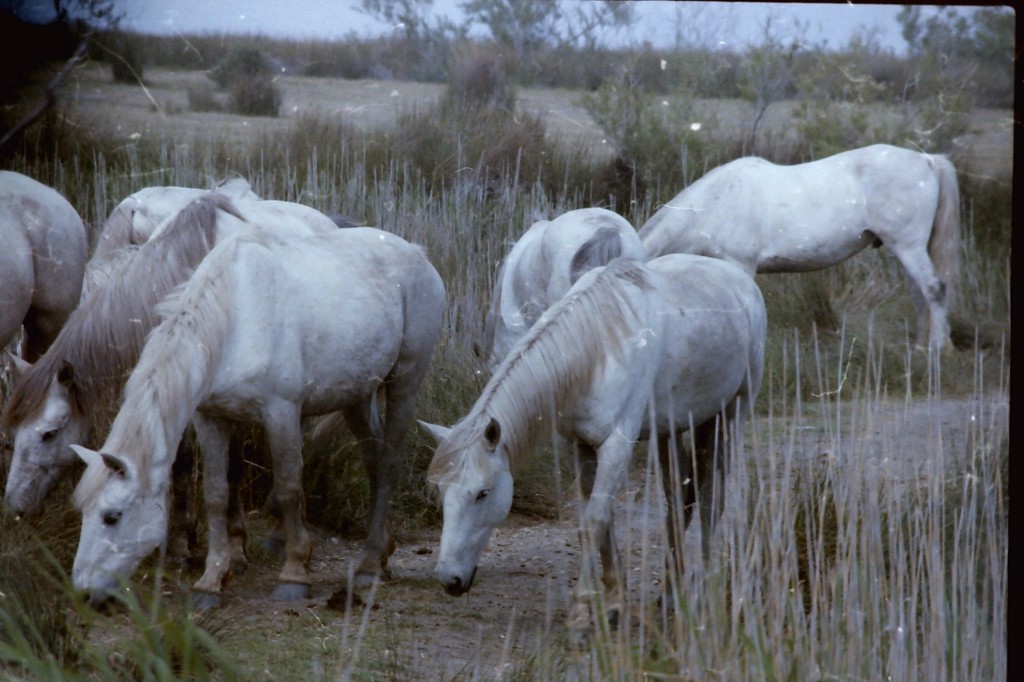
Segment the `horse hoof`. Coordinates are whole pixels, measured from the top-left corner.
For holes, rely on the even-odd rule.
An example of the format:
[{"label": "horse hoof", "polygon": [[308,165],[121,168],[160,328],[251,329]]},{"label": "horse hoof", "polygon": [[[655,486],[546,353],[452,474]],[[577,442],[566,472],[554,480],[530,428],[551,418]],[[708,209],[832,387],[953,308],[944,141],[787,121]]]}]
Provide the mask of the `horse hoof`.
[{"label": "horse hoof", "polygon": [[237,558],[231,560],[231,573],[236,576],[245,573],[250,565],[245,558]]},{"label": "horse hoof", "polygon": [[197,611],[205,611],[214,609],[219,607],[221,603],[221,594],[194,590],[190,594],[188,600],[188,606],[190,610]]},{"label": "horse hoof", "polygon": [[277,601],[298,601],[310,598],[311,588],[309,584],[299,583],[279,583],[272,594],[271,598]]}]

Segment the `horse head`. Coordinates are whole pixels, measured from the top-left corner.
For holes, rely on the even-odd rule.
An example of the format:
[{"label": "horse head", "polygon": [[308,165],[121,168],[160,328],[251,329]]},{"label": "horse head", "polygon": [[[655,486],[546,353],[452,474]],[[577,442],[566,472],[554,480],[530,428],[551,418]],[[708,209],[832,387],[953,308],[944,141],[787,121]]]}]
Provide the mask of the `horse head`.
[{"label": "horse head", "polygon": [[443,526],[436,574],[448,594],[456,596],[467,592],[472,586],[480,556],[495,526],[507,517],[512,503],[513,483],[508,456],[504,449],[500,424],[495,418],[467,420],[446,433],[437,427],[426,429],[437,438],[441,438],[428,475],[430,482],[437,486],[443,511]]},{"label": "horse head", "polygon": [[[61,476],[77,459],[70,446],[84,441],[88,435],[89,425],[86,416],[76,409],[72,395],[73,387],[73,368],[66,362],[47,387],[41,403],[38,408],[25,415],[11,426],[14,448],[5,490],[5,503],[17,514],[31,513],[38,510],[46,496]],[[16,373],[19,378],[33,366],[19,358],[13,358]]]},{"label": "horse head", "polygon": [[161,545],[166,540],[168,523],[168,489],[152,490],[143,480],[136,466],[129,458],[114,454],[96,452],[76,445],[72,448],[88,465],[75,494],[75,502],[83,514],[80,541],[73,565],[72,578],[75,589],[86,593],[91,604],[101,604],[114,596],[119,585],[131,575],[142,560]]}]

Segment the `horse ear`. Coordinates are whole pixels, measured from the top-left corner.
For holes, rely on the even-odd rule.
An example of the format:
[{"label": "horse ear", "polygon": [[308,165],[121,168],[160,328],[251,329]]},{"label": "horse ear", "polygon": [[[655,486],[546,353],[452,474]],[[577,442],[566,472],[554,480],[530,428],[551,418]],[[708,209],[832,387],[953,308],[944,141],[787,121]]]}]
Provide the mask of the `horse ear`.
[{"label": "horse ear", "polygon": [[58,371],[56,376],[59,384],[64,387],[70,386],[74,380],[74,369],[70,362],[65,360],[62,363]]},{"label": "horse ear", "polygon": [[101,452],[99,454],[104,464],[116,475],[122,478],[126,478],[128,474],[128,466],[125,460],[115,455]]},{"label": "horse ear", "polygon": [[496,449],[501,437],[501,430],[498,422],[493,416],[484,431],[484,436],[490,449],[492,450]]},{"label": "horse ear", "polygon": [[421,420],[416,420],[422,429],[432,436],[438,445],[445,440],[449,436],[451,429],[443,426],[429,423]]},{"label": "horse ear", "polygon": [[32,364],[22,358],[14,353],[8,352],[8,355],[13,365],[14,371],[13,373],[15,380],[19,379],[23,375],[32,367]]},{"label": "horse ear", "polygon": [[100,456],[97,452],[77,444],[71,444],[70,447],[87,466],[98,460]]}]

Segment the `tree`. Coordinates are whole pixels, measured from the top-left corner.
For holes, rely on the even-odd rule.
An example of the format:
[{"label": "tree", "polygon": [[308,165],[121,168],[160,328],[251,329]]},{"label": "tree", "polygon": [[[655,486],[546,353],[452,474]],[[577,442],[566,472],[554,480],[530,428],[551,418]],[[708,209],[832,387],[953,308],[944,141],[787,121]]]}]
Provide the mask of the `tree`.
[{"label": "tree", "polygon": [[[755,152],[757,129],[768,107],[773,103],[783,99],[792,94],[794,87],[793,64],[795,55],[801,48],[802,41],[797,37],[786,40],[773,25],[775,17],[769,15],[762,25],[762,43],[748,48],[744,56],[743,75],[740,85],[744,98],[752,103],[754,111],[750,140],[751,150]],[[806,33],[806,24],[796,23],[798,37]]]}]

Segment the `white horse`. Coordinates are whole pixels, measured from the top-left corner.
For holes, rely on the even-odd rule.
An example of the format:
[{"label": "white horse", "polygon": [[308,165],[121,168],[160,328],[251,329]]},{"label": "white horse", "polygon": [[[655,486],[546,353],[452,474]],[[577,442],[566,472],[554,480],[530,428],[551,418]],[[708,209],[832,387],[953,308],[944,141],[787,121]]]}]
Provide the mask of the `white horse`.
[{"label": "white horse", "polygon": [[[85,282],[82,291],[83,300],[93,288],[99,285],[121,260],[132,255],[134,248],[146,243],[163,223],[184,208],[187,204],[211,190],[176,186],[155,186],[141,189],[125,198],[110,212],[98,237],[92,256],[86,266]],[[239,178],[220,182],[213,190],[230,198],[236,206],[261,199],[252,191],[248,182]]]},{"label": "white horse", "polygon": [[780,166],[759,158],[742,158],[714,169],[663,206],[638,231],[649,258],[668,253],[691,253],[733,261],[749,274],[810,271],[833,266],[871,245],[889,247],[903,266],[909,278],[918,314],[917,342],[937,350],[950,348],[948,311],[955,308],[958,297],[960,248],[959,191],[954,167],[947,158],[879,144],[798,165]]},{"label": "white horse", "polygon": [[57,191],[22,174],[0,170],[0,348],[6,347],[23,327],[22,357],[29,362],[34,361],[46,351],[79,301],[87,253],[87,234],[83,222],[71,204]]},{"label": "white horse", "polygon": [[[413,418],[417,393],[432,354],[446,304],[444,285],[421,249],[392,234],[371,228],[352,228],[313,238],[284,240],[269,236],[240,237],[217,246],[183,287],[162,305],[163,322],[152,332],[125,389],[123,404],[99,453],[75,446],[88,465],[74,497],[83,514],[81,538],[73,569],[74,586],[102,600],[166,539],[169,474],[177,444],[191,418],[204,459],[205,504],[209,526],[209,550],[206,571],[193,588],[201,605],[213,605],[230,573],[225,523],[227,459],[226,446],[230,426],[237,422],[262,424],[270,444],[275,491],[286,527],[286,562],[274,597],[281,599],[304,599],[309,593],[308,563],[312,546],[303,522],[301,417],[341,411],[362,447],[371,486],[372,516],[364,553],[355,573],[356,586],[381,577],[394,546],[387,523],[389,501],[401,467],[404,436]],[[378,398],[386,401],[382,412],[377,409]]]},{"label": "white horse", "polygon": [[[741,269],[723,261],[678,253],[643,263],[621,258],[585,274],[559,302],[549,308],[502,362],[467,415],[451,430],[424,424],[440,441],[427,476],[438,489],[443,509],[443,525],[436,574],[448,594],[459,595],[471,588],[480,556],[494,526],[508,514],[512,502],[513,470],[532,450],[532,442],[545,434],[554,413],[557,433],[576,443],[581,463],[581,489],[588,499],[582,518],[583,559],[570,626],[577,630],[589,630],[587,598],[597,571],[595,547],[599,550],[610,620],[616,622],[622,599],[612,531],[612,500],[625,484],[634,442],[656,437],[670,511],[680,496],[686,513],[683,528],[677,528],[677,513],[670,512],[670,541],[674,555],[690,517],[692,504],[699,498],[704,546],[707,552],[713,520],[721,508],[721,491],[710,492],[711,485],[720,486],[724,455],[714,450],[734,434],[728,425],[740,422],[756,396],[761,382],[767,316],[759,288]],[[683,456],[675,441],[686,429],[694,429],[697,471],[694,477],[689,457]],[[671,481],[683,481],[681,494]]]},{"label": "white horse", "polygon": [[[155,307],[174,287],[186,280],[218,241],[254,228],[241,218],[233,204],[220,192],[197,192],[208,200],[191,203],[185,198],[197,190],[174,193],[185,208],[164,220],[146,242],[113,259],[114,265],[73,313],[52,346],[36,363],[16,362],[16,384],[3,412],[3,421],[11,430],[15,448],[5,488],[5,503],[18,514],[38,511],[51,487],[77,459],[69,445],[89,442],[90,424],[117,395],[141,351],[147,333],[159,322]],[[247,200],[241,204],[268,229],[296,236],[306,236],[337,231],[333,221],[312,208],[287,202]],[[218,220],[217,209],[234,214]]]},{"label": "white horse", "polygon": [[606,264],[616,257],[628,257],[644,260],[644,251],[636,231],[629,222],[614,212],[600,208],[585,208],[568,212],[550,221],[536,221],[513,246],[499,269],[486,322],[484,352],[493,370],[547,308],[562,297],[583,272],[594,267]]}]

